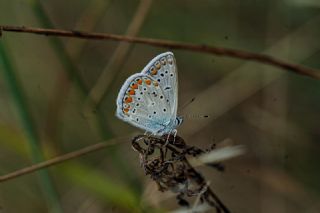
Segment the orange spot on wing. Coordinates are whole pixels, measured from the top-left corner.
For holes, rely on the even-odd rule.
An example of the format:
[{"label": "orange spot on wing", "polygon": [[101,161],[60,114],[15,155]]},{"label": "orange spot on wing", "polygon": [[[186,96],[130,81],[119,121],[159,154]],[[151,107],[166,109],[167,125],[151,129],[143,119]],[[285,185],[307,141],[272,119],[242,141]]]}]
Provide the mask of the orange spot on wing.
[{"label": "orange spot on wing", "polygon": [[131,95],[135,95],[135,91],[132,89],[131,89],[127,92]]},{"label": "orange spot on wing", "polygon": [[157,71],[153,66],[150,72],[152,76],[153,75],[156,75],[157,73]]},{"label": "orange spot on wing", "polygon": [[133,89],[137,89],[138,87],[138,85],[134,83],[131,87]]},{"label": "orange spot on wing", "polygon": [[148,85],[149,85],[151,84],[151,80],[147,79],[146,81],[145,79],[145,83]]},{"label": "orange spot on wing", "polygon": [[162,58],[161,60],[161,64],[166,65],[166,61],[165,58]]},{"label": "orange spot on wing", "polygon": [[140,79],[136,82],[141,85],[143,81],[141,80],[143,79]]},{"label": "orange spot on wing", "polygon": [[125,103],[131,103],[132,101],[132,97],[128,96],[125,100]]},{"label": "orange spot on wing", "polygon": [[161,67],[161,65],[159,61],[158,60],[155,64],[156,69],[159,70]]},{"label": "orange spot on wing", "polygon": [[126,108],[122,110],[125,112],[126,114],[129,110],[129,108]]}]

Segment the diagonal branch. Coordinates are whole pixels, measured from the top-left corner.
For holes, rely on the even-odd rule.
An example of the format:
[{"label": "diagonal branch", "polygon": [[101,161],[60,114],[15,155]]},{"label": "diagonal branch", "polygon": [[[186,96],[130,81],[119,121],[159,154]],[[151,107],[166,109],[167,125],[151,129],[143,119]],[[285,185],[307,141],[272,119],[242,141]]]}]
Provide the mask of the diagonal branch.
[{"label": "diagonal branch", "polygon": [[93,152],[109,147],[114,145],[118,145],[125,142],[131,140],[127,137],[122,137],[120,138],[114,139],[107,142],[103,142],[99,143],[89,146],[83,148],[63,155],[58,156],[49,160],[35,164],[31,166],[20,169],[5,175],[0,176],[0,183],[3,182],[7,181],[11,179],[31,173],[35,172],[35,171],[67,161],[87,154]]},{"label": "diagonal branch", "polygon": [[[130,51],[132,44],[130,43],[119,43],[113,54],[110,58],[107,65],[103,69],[97,80],[93,86],[90,90],[88,95],[85,101],[82,111],[93,131],[102,130],[102,136],[106,129],[97,126],[99,122],[97,118],[98,114],[92,112],[96,109],[108,89],[115,78],[120,72],[120,68],[125,60]],[[126,31],[126,35],[133,36],[138,34],[149,12],[152,7],[153,0],[141,0],[131,21]]]},{"label": "diagonal branch", "polygon": [[255,61],[266,64],[274,66],[302,75],[308,76],[320,80],[320,72],[314,69],[296,64],[283,61],[284,60],[277,59],[267,55],[249,52],[241,50],[205,45],[201,45],[165,40],[135,37],[111,34],[101,33],[96,33],[77,31],[72,30],[50,29],[36,28],[20,26],[0,26],[0,36],[2,31],[6,31],[24,33],[30,33],[51,36],[72,37],[84,39],[109,40],[122,41],[133,43],[137,43],[166,48],[173,49],[180,49],[216,55],[248,60]]},{"label": "diagonal branch", "polygon": [[[109,61],[107,65],[103,70],[99,77],[98,76],[97,81],[93,87],[90,91],[89,96],[87,102],[87,107],[92,108],[96,107],[100,102],[106,92],[110,86],[111,82],[113,82],[115,77],[120,73],[118,70],[123,63],[123,62],[130,51],[131,45],[130,43],[120,43],[117,47]],[[149,12],[152,7],[153,0],[141,0],[131,22],[128,27],[126,31],[126,36],[134,36],[138,34]],[[90,108],[90,113],[92,110]]]}]

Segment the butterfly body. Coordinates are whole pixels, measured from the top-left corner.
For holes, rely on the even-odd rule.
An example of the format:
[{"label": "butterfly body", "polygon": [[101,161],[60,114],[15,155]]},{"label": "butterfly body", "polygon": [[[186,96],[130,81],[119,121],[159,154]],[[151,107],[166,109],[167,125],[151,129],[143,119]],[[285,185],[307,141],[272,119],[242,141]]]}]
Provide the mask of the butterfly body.
[{"label": "butterfly body", "polygon": [[167,52],[157,56],[148,63],[141,73],[137,73],[129,77],[125,82],[120,90],[117,100],[117,109],[116,113],[117,117],[131,124],[155,135],[161,135],[169,133],[182,123],[182,119],[177,116],[177,106],[178,102],[177,98],[178,88],[176,63],[173,53]]}]

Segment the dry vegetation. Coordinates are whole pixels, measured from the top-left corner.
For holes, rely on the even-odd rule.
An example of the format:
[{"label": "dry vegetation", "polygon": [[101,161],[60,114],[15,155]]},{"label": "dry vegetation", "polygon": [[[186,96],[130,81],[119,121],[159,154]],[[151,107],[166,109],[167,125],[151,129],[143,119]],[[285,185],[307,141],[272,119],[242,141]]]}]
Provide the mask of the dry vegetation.
[{"label": "dry vegetation", "polygon": [[131,148],[131,139],[141,132],[114,117],[116,96],[121,85],[128,76],[141,70],[150,58],[169,49],[175,53],[179,72],[179,102],[182,106],[194,97],[194,101],[185,107],[180,107],[179,114],[187,118],[177,132],[189,145],[204,149],[215,143],[216,149],[240,144],[246,147],[246,154],[224,161],[225,171],[221,172],[205,166],[197,168],[210,186],[231,212],[257,213],[278,212],[320,212],[319,159],[320,141],[320,73],[319,69],[320,29],[319,3],[315,0],[211,1],[127,0],[57,1],[23,0],[19,1],[1,0],[0,5],[1,34],[0,41],[0,147],[0,212],[95,212],[180,212],[173,192],[159,192],[155,183],[145,174],[138,156]]}]

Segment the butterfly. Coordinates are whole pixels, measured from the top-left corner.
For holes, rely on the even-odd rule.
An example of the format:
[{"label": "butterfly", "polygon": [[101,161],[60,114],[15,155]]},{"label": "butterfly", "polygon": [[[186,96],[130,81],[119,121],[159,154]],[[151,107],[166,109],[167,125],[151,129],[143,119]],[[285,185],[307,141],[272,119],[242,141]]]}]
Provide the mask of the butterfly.
[{"label": "butterfly", "polygon": [[177,117],[178,95],[178,79],[176,62],[172,52],[166,52],[158,55],[149,62],[140,73],[134,74],[127,79],[121,88],[117,98],[117,107],[116,116],[122,120],[131,124],[132,125],[151,133],[153,135],[161,136],[176,131],[176,128],[183,122],[182,118]]}]

